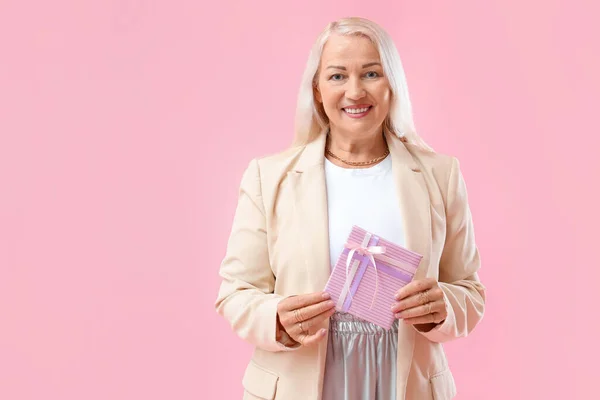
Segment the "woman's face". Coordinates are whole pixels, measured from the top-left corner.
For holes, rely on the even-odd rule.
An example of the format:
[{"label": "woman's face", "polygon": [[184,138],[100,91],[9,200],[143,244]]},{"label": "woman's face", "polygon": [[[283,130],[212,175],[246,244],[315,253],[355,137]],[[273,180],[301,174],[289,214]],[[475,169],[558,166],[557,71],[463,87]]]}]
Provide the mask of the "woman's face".
[{"label": "woman's face", "polygon": [[350,36],[332,35],[327,42],[324,47],[319,68],[317,84],[314,92],[315,100],[322,104],[330,123],[331,131],[341,131],[351,136],[360,136],[378,132],[389,111],[390,105],[390,90],[388,80],[384,75],[377,49],[368,38],[357,36]]}]

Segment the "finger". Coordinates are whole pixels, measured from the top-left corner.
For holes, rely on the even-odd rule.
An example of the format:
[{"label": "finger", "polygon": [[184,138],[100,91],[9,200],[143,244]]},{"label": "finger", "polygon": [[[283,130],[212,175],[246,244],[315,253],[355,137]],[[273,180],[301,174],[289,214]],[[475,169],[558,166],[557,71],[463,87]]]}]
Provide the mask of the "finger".
[{"label": "finger", "polygon": [[331,300],[326,300],[328,301],[323,301],[319,303],[308,306],[297,310],[297,314],[300,318],[300,321],[305,321],[310,319],[320,314],[330,310],[335,307],[335,303]]},{"label": "finger", "polygon": [[440,313],[434,312],[436,313],[428,314],[426,315],[408,319],[403,319],[404,323],[412,325],[416,324],[420,324],[433,323],[437,324],[443,321],[444,319]]},{"label": "finger", "polygon": [[[403,299],[399,302],[395,303],[392,307],[392,312],[398,312],[414,307],[425,304],[430,301],[433,302],[437,301],[443,298],[443,291],[438,287],[427,290],[424,292],[420,292]],[[426,296],[420,294],[422,293],[426,293]]]},{"label": "finger", "polygon": [[[330,309],[308,320],[302,322],[302,326],[299,324],[295,324],[288,332],[291,337],[298,342],[302,343],[304,345],[309,345],[309,343],[320,340],[319,333],[322,329],[317,328],[322,325],[323,322],[335,313],[335,309]],[[316,330],[314,333],[310,333]]]},{"label": "finger", "polygon": [[[325,320],[332,316],[336,312],[335,308],[330,308],[321,313],[318,314],[309,319],[302,321],[302,327],[305,332],[311,333],[315,329],[319,327]],[[297,324],[299,328],[300,328],[300,324]]]},{"label": "finger", "polygon": [[392,306],[392,312],[399,312],[403,310],[424,305],[429,302],[429,295],[428,291],[423,291],[425,292],[420,292],[406,298]]},{"label": "finger", "polygon": [[312,335],[304,335],[303,333],[301,340],[297,340],[304,346],[311,346],[317,343],[325,337],[326,335],[327,330],[325,329],[321,329]]},{"label": "finger", "polygon": [[289,335],[297,341],[300,341],[303,335],[308,335],[314,333],[315,330],[319,328],[323,321],[329,318],[335,312],[335,308],[332,308],[309,319],[298,322],[291,322],[288,326],[284,326]]},{"label": "finger", "polygon": [[296,309],[302,308],[322,301],[330,299],[330,295],[326,292],[317,292],[312,294],[298,295],[289,297],[281,301],[281,309],[284,311],[290,311]]},{"label": "finger", "polygon": [[395,314],[396,318],[408,319],[417,317],[424,316],[431,313],[439,313],[445,308],[444,301],[437,301],[414,307],[410,308]]},{"label": "finger", "polygon": [[400,300],[416,293],[427,290],[431,288],[435,285],[437,281],[433,278],[425,278],[427,279],[416,280],[411,282],[397,291],[396,296],[395,296],[397,300]]},{"label": "finger", "polygon": [[335,310],[335,304],[332,300],[327,300],[319,303],[308,306],[300,309],[296,309],[283,313],[282,317],[280,317],[280,321],[286,328],[298,323],[306,321],[322,313],[326,312],[330,310]]}]

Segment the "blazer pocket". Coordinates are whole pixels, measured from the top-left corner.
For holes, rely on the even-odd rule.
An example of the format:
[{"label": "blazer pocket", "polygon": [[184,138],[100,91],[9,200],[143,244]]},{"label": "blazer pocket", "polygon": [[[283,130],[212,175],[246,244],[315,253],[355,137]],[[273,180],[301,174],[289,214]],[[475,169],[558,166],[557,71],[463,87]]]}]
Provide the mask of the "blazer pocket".
[{"label": "blazer pocket", "polygon": [[452,373],[449,368],[447,368],[441,372],[434,375],[430,378],[430,383],[433,395],[433,400],[448,400],[454,398],[456,395],[456,388]]},{"label": "blazer pocket", "polygon": [[273,400],[275,397],[276,390],[279,377],[274,373],[269,371],[258,365],[253,361],[251,360],[246,369],[242,382],[242,384],[246,392],[255,397],[244,396],[244,399],[258,399]]}]

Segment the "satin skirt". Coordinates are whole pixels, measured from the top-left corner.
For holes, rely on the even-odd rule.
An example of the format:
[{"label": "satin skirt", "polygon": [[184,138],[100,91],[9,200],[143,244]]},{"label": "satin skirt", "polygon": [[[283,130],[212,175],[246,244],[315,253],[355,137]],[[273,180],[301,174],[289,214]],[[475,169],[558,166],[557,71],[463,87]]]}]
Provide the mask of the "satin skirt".
[{"label": "satin skirt", "polygon": [[330,319],[330,328],[327,351],[323,390],[323,400],[396,400],[396,362],[398,335],[398,319],[391,329],[387,330],[349,314],[336,312]]}]

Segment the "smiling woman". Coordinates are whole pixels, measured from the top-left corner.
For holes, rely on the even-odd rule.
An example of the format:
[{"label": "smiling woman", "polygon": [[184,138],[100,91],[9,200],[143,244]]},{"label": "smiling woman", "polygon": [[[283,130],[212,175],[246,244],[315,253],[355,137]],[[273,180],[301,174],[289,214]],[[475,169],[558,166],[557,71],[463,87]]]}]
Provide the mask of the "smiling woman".
[{"label": "smiling woman", "polygon": [[321,66],[318,72],[315,84],[315,99],[322,105],[329,120],[330,128],[346,132],[343,134],[365,135],[371,129],[380,127],[388,114],[390,105],[390,90],[388,81],[384,74],[377,49],[368,38],[359,36],[344,36],[335,34],[330,37],[325,46],[321,58]]},{"label": "smiling woman", "polygon": [[[315,400],[394,400],[451,399],[457,392],[441,343],[468,335],[484,316],[485,291],[477,275],[480,263],[464,181],[456,158],[434,152],[416,133],[405,77],[398,52],[387,32],[373,22],[359,18],[347,18],[328,24],[313,46],[301,84],[296,114],[295,146],[278,154],[253,160],[243,175],[237,208],[227,250],[219,272],[223,279],[216,303],[217,311],[226,318],[238,335],[256,347],[243,379],[244,399]],[[389,330],[339,309],[324,289],[354,224],[423,256],[411,283],[397,288],[389,308],[377,310],[395,321]]]}]

